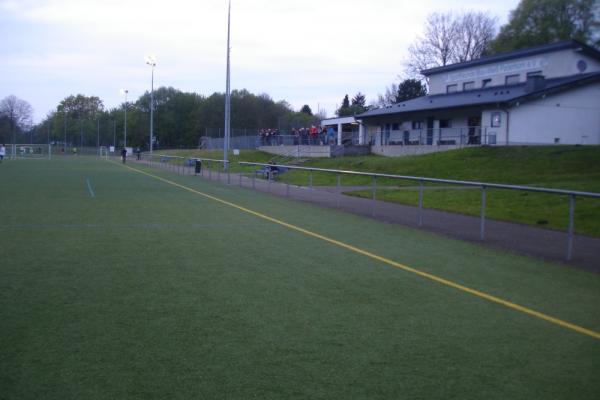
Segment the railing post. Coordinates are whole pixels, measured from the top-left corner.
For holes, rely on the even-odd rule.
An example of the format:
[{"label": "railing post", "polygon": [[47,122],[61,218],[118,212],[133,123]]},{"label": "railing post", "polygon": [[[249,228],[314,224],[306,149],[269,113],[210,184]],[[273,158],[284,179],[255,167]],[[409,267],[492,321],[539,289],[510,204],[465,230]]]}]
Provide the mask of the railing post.
[{"label": "railing post", "polygon": [[484,241],[485,237],[485,223],[486,201],[486,186],[482,184],[481,201],[481,210],[480,231],[480,240]]},{"label": "railing post", "polygon": [[230,166],[228,161],[225,162],[225,163],[227,170],[227,184],[230,184]]},{"label": "railing post", "polygon": [[569,261],[572,259],[573,233],[574,229],[574,222],[575,200],[575,195],[571,194],[569,197],[569,222],[567,236],[566,260]]},{"label": "railing post", "polygon": [[419,194],[419,198],[418,207],[419,207],[418,212],[418,223],[419,227],[422,227],[423,223],[423,180],[420,180]]},{"label": "railing post", "polygon": [[242,170],[240,170],[239,175],[239,186],[242,187]]},{"label": "railing post", "polygon": [[268,185],[268,191],[270,194],[271,190],[271,185],[272,175],[271,171],[267,171]]},{"label": "railing post", "polygon": [[312,169],[310,170],[309,171],[309,188],[312,189],[313,187],[313,178],[312,171],[313,173]]},{"label": "railing post", "polygon": [[340,198],[342,194],[341,191],[341,175],[338,171],[337,176],[337,187],[338,191],[337,196],[337,208],[340,208]]},{"label": "railing post", "polygon": [[207,165],[209,174],[209,180],[212,180],[212,175],[211,162],[207,161]]},{"label": "railing post", "polygon": [[375,216],[375,212],[376,194],[376,177],[374,174],[372,177],[372,204],[371,215],[374,216]]},{"label": "railing post", "polygon": [[255,189],[255,187],[256,173],[257,172],[253,171],[252,176],[252,188]]}]

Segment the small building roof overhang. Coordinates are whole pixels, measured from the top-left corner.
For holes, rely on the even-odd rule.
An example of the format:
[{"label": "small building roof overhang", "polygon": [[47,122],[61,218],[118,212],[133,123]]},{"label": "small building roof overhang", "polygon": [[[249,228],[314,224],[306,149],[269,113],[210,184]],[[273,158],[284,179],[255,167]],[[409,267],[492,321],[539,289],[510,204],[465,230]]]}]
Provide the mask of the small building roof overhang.
[{"label": "small building roof overhang", "polygon": [[461,69],[521,58],[563,50],[569,49],[573,49],[596,59],[600,60],[600,51],[590,46],[584,44],[576,40],[566,40],[526,49],[522,49],[479,58],[474,60],[437,67],[427,69],[420,71],[423,76],[428,76],[440,73],[453,71]]},{"label": "small building roof overhang", "polygon": [[354,116],[344,116],[346,117],[342,117],[323,119],[321,122],[321,126],[335,125],[342,124],[354,124],[358,123],[358,122]]},{"label": "small building roof overhang", "polygon": [[400,103],[368,111],[355,116],[362,120],[384,116],[400,114],[407,114],[427,111],[456,109],[470,107],[481,107],[491,105],[498,107],[509,107],[516,103],[534,100],[542,96],[564,91],[600,81],[600,71],[595,73],[581,74],[568,77],[549,79],[544,81],[544,87],[536,90],[529,90],[526,83],[504,86],[498,86],[482,89],[443,94],[424,96]]}]

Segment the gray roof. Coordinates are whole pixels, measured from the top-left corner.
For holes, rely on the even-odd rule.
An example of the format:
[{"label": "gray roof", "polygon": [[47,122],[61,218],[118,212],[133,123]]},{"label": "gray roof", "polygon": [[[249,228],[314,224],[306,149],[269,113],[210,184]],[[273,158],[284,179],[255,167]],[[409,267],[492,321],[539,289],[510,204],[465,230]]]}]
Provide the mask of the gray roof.
[{"label": "gray roof", "polygon": [[424,96],[389,106],[368,111],[355,116],[361,119],[385,115],[455,108],[479,106],[494,104],[500,106],[508,106],[512,104],[538,98],[543,95],[565,90],[589,83],[600,81],[600,72],[581,74],[561,78],[545,79],[545,88],[538,90],[527,90],[527,83],[521,83],[513,85],[495,86],[488,88],[457,92],[449,94],[441,94]]},{"label": "gray roof", "polygon": [[422,70],[421,74],[427,76],[438,73],[445,72],[492,63],[530,56],[567,49],[575,49],[593,58],[600,59],[600,51],[592,47],[586,45],[576,40],[566,40],[535,47],[506,52],[469,61]]}]

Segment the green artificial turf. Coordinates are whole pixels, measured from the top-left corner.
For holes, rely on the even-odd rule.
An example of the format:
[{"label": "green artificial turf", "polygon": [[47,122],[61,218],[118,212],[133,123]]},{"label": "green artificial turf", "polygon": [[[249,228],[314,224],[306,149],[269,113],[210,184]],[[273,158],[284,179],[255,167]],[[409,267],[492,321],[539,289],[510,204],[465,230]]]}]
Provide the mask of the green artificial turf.
[{"label": "green artificial turf", "polygon": [[[0,201],[0,399],[150,399],[154,398],[261,399],[387,399],[410,398],[435,399],[596,399],[600,391],[600,341],[595,339],[426,279],[134,171],[117,164],[90,158],[57,158],[51,161],[29,160],[0,163],[3,192]],[[192,177],[135,166],[152,174],[395,261],[600,332],[600,276],[409,229]]]}]

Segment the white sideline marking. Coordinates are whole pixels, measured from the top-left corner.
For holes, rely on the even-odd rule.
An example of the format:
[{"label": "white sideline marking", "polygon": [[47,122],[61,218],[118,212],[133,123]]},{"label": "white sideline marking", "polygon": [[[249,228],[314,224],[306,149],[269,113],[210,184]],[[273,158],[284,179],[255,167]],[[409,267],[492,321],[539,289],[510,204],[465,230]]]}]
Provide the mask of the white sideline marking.
[{"label": "white sideline marking", "polygon": [[90,194],[90,197],[94,198],[95,196],[95,194],[91,186],[91,184],[89,178],[86,178],[86,182],[89,194]]}]

